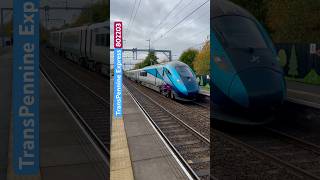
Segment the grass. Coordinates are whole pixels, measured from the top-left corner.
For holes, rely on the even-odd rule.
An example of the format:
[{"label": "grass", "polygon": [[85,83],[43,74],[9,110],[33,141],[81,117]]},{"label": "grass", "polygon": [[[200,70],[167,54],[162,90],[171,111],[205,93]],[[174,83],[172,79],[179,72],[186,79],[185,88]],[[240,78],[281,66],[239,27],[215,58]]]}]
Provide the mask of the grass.
[{"label": "grass", "polygon": [[306,78],[297,78],[289,77],[285,77],[286,80],[299,82],[307,84],[316,85],[320,85],[320,74],[319,76],[315,70],[311,70],[305,77]]},{"label": "grass", "polygon": [[203,90],[211,92],[210,91],[210,85],[208,84],[205,86],[201,86],[199,87]]}]

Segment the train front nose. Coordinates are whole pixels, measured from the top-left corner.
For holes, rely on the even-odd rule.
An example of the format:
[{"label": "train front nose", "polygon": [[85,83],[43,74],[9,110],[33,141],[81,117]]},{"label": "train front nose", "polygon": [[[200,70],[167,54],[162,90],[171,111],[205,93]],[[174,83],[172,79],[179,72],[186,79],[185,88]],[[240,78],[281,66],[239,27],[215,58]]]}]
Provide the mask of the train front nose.
[{"label": "train front nose", "polygon": [[188,98],[193,98],[197,96],[199,91],[199,87],[195,78],[189,77],[184,77],[183,76],[182,81],[184,85],[184,91],[181,91],[185,94],[183,95],[190,97]]},{"label": "train front nose", "polygon": [[282,103],[285,96],[285,92],[286,90],[282,74],[267,68],[258,68],[254,69],[246,70],[236,75],[230,86],[229,91],[229,96],[237,103],[243,107],[250,108],[258,108],[269,107],[280,104]]}]

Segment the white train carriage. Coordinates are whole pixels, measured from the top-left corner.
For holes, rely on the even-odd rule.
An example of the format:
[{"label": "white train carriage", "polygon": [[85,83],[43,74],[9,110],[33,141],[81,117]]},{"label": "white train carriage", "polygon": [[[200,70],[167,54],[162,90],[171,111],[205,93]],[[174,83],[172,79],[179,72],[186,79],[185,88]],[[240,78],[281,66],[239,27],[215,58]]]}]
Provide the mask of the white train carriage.
[{"label": "white train carriage", "polygon": [[65,29],[64,30],[56,31],[50,33],[50,43],[56,51],[57,51],[62,55],[78,63],[87,67],[92,70],[98,71],[104,74],[109,74],[109,68],[110,62],[109,53],[109,43],[110,39],[109,34],[109,21],[104,22],[100,23],[78,27]]}]

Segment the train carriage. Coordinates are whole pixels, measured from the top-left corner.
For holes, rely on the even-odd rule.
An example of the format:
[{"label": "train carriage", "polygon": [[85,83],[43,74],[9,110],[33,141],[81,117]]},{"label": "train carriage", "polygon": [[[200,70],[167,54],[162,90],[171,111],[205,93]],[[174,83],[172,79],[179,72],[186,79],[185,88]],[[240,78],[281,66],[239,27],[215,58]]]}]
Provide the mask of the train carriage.
[{"label": "train carriage", "polygon": [[141,69],[135,70],[126,71],[125,74],[128,78],[142,84],[143,85],[152,89],[159,92],[164,95],[173,98],[171,99],[187,100],[191,100],[195,99],[199,91],[199,87],[194,73],[189,66],[179,61],[172,62],[150,66]]},{"label": "train carriage", "polygon": [[104,74],[109,74],[109,69],[110,65],[109,58],[110,60],[109,54],[110,54],[108,46],[109,46],[110,35],[109,34],[109,27],[110,25],[108,21],[105,22],[82,26],[80,27],[69,28],[57,31],[54,31],[50,33],[49,43],[54,49],[62,55],[78,63],[87,67],[92,70],[100,72]]}]

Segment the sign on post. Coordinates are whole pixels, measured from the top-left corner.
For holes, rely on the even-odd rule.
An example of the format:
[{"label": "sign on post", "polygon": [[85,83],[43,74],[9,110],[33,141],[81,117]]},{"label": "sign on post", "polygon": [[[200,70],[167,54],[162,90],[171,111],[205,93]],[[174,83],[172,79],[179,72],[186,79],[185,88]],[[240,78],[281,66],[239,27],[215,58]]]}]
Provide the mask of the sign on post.
[{"label": "sign on post", "polygon": [[114,22],[114,97],[113,102],[114,106],[113,107],[114,111],[113,113],[115,118],[122,118],[122,80],[123,76],[122,63],[122,50],[123,44],[122,33],[123,25],[122,27],[122,22]]},{"label": "sign on post", "polygon": [[16,175],[37,175],[39,172],[39,0],[15,0],[14,3],[14,45],[13,68],[13,130],[13,168]]}]

